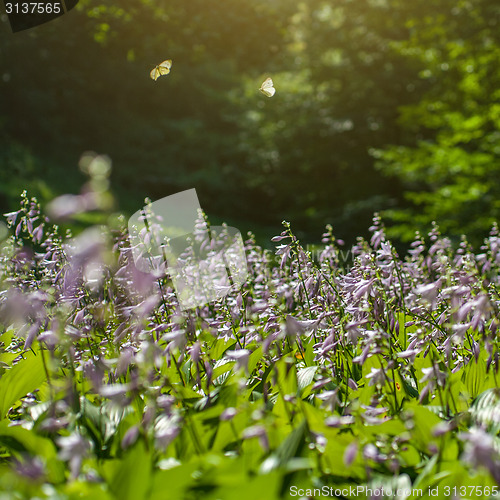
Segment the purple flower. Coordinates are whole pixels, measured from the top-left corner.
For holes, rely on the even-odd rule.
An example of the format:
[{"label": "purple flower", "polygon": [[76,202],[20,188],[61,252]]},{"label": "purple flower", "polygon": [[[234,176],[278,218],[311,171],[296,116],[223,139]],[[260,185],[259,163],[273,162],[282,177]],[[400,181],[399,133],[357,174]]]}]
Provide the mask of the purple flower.
[{"label": "purple flower", "polygon": [[370,443],[370,444],[365,445],[363,449],[363,457],[367,460],[372,460],[376,462],[381,463],[385,462],[387,460],[387,456],[379,451],[376,446]]},{"label": "purple flower", "polygon": [[88,456],[92,448],[91,442],[76,432],[66,437],[61,437],[57,439],[57,443],[60,448],[59,457],[63,460],[69,462],[72,478],[75,479],[79,473],[83,459]]},{"label": "purple flower", "polygon": [[343,458],[344,464],[348,467],[352,464],[357,455],[358,451],[358,444],[356,441],[352,441],[346,448],[344,452]]},{"label": "purple flower", "polygon": [[137,426],[133,426],[128,429],[123,438],[121,442],[121,446],[124,450],[128,448],[133,445],[136,441],[139,435],[139,429]]},{"label": "purple flower", "polygon": [[248,363],[251,352],[246,349],[238,349],[240,350],[228,351],[226,352],[226,356],[230,359],[236,361],[236,370],[242,369],[246,372],[248,372]]},{"label": "purple flower", "polygon": [[237,413],[237,410],[234,408],[231,407],[227,408],[221,413],[220,418],[221,421],[227,421],[232,420]]},{"label": "purple flower", "polygon": [[490,434],[479,428],[472,428],[469,432],[461,433],[457,437],[466,443],[464,453],[461,459],[476,467],[481,466],[485,467],[490,473],[497,483],[500,483],[500,457],[498,449],[494,441],[494,437]]},{"label": "purple flower", "polygon": [[323,401],[322,406],[328,408],[332,413],[339,404],[340,406],[340,401],[337,395],[338,391],[338,388],[330,391],[326,391],[316,396],[319,399]]},{"label": "purple flower", "polygon": [[45,476],[45,469],[44,465],[41,460],[37,457],[27,457],[20,460],[14,458],[14,467],[17,473],[22,476],[30,480],[35,482],[41,479]]},{"label": "purple flower", "polygon": [[180,432],[181,428],[181,424],[180,419],[177,415],[168,416],[162,415],[157,420],[154,426],[154,431],[156,447],[161,450],[165,450],[170,444],[177,436]]},{"label": "purple flower", "polygon": [[256,425],[248,428],[244,430],[242,435],[243,439],[249,439],[257,437],[262,448],[267,452],[269,449],[269,444],[267,435],[266,431],[264,427],[260,425]]},{"label": "purple flower", "polygon": [[383,368],[377,369],[372,367],[370,373],[366,375],[366,379],[370,379],[369,384],[370,385],[376,385],[380,384],[382,385],[384,384],[386,380],[386,376]]}]

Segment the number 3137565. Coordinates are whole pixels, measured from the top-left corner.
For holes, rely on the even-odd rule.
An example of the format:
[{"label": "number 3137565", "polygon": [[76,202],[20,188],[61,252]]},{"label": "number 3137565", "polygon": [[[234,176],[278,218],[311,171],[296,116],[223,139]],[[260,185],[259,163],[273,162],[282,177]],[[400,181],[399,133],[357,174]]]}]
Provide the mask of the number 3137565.
[{"label": "number 3137565", "polygon": [[24,2],[20,3],[6,3],[6,14],[57,14],[61,13],[61,3],[50,3],[28,2]]}]

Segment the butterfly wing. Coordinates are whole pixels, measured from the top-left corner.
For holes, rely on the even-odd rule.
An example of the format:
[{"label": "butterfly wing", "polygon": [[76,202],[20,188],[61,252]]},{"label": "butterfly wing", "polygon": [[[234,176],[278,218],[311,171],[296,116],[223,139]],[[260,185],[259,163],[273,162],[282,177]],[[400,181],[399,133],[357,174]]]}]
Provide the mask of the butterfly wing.
[{"label": "butterfly wing", "polygon": [[[160,68],[164,68],[164,69],[168,70],[169,73],[170,71],[172,65],[172,61],[170,60],[164,60],[159,66]],[[164,73],[167,74],[169,74],[168,73]]]},{"label": "butterfly wing", "polygon": [[170,69],[172,65],[172,61],[170,60],[165,60],[154,68],[150,73],[151,80],[152,79],[156,81],[160,76],[169,74],[170,73]]},{"label": "butterfly wing", "polygon": [[262,84],[261,88],[266,88],[273,87],[273,82],[271,78],[269,76]]},{"label": "butterfly wing", "polygon": [[265,95],[268,97],[272,97],[275,94],[276,90],[273,86],[273,82],[271,78],[267,78],[262,84],[259,90]]},{"label": "butterfly wing", "polygon": [[152,69],[154,70],[151,70],[150,75],[151,79],[155,80],[155,82],[160,75],[159,67],[158,66],[154,66],[156,67]]},{"label": "butterfly wing", "polygon": [[276,89],[272,87],[268,88],[260,89],[262,93],[268,97],[271,97],[275,95]]}]

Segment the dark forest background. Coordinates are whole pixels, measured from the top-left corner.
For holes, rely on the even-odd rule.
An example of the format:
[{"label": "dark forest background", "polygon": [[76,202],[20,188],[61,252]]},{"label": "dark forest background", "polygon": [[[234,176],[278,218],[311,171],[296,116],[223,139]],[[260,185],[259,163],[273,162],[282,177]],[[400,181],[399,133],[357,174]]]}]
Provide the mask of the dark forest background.
[{"label": "dark forest background", "polygon": [[[202,206],[216,223],[223,220],[245,232],[252,229],[264,244],[279,231],[282,219],[289,220],[301,239],[318,243],[326,223],[332,224],[336,235],[349,242],[366,233],[374,211],[382,211],[391,235],[407,242],[417,229],[428,232],[434,219],[454,239],[465,233],[474,244],[480,242],[500,213],[500,5],[497,0],[412,0],[308,0],[300,2],[289,0],[121,0],[115,3],[83,0],[70,13],[39,27],[13,34],[4,14],[0,23],[0,207],[4,212],[16,208],[23,188],[44,203],[61,193],[78,192],[86,179],[77,167],[80,155],[88,149],[111,156],[113,166],[111,187],[117,201],[116,209],[130,214],[142,206],[146,195],[154,200],[195,186]],[[151,69],[165,59],[173,59],[172,73],[154,82],[148,77]],[[257,92],[262,81],[270,75],[278,92],[270,99]]]}]

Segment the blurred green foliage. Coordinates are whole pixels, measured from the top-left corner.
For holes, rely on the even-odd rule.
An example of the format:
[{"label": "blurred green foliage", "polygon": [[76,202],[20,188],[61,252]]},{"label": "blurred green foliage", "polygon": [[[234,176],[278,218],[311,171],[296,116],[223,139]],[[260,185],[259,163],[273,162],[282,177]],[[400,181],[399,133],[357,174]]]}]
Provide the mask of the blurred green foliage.
[{"label": "blurred green foliage", "polygon": [[398,144],[373,154],[381,160],[379,166],[386,173],[396,175],[405,181],[407,188],[406,197],[412,205],[404,210],[393,210],[389,215],[398,222],[392,233],[410,240],[416,229],[428,228],[431,221],[438,221],[442,230],[452,235],[467,234],[471,240],[480,241],[495,220],[500,218],[500,9],[499,3],[480,0],[462,1],[440,0],[432,5],[438,9],[433,17],[426,11],[424,2],[420,2],[421,12],[406,23],[409,29],[409,38],[394,45],[400,53],[421,62],[425,68],[419,73],[419,79],[429,81],[429,88],[418,103],[400,108],[400,124],[415,135],[415,143],[409,147]]},{"label": "blurred green foliage", "polygon": [[[113,185],[122,209],[130,213],[142,205],[144,197],[158,198],[195,186],[206,212],[241,228],[270,236],[284,218],[292,221],[300,236],[315,240],[326,223],[332,223],[337,234],[350,241],[367,230],[373,211],[385,210],[396,218],[398,235],[407,235],[416,222],[422,227],[437,218],[445,230],[457,233],[467,230],[484,233],[498,212],[498,188],[494,182],[499,170],[498,9],[492,0],[412,2],[397,0],[327,0],[180,1],[125,0],[115,5],[96,0],[81,0],[76,10],[46,25],[12,35],[5,17],[0,25],[0,90],[3,97],[0,101],[0,203],[7,209],[23,187],[46,199],[58,193],[78,190],[82,180],[77,165],[80,154],[88,149],[107,154],[114,160]],[[149,79],[149,70],[168,57],[174,61],[171,73],[155,82]],[[272,76],[278,93],[270,100],[257,91],[266,76]]]}]

